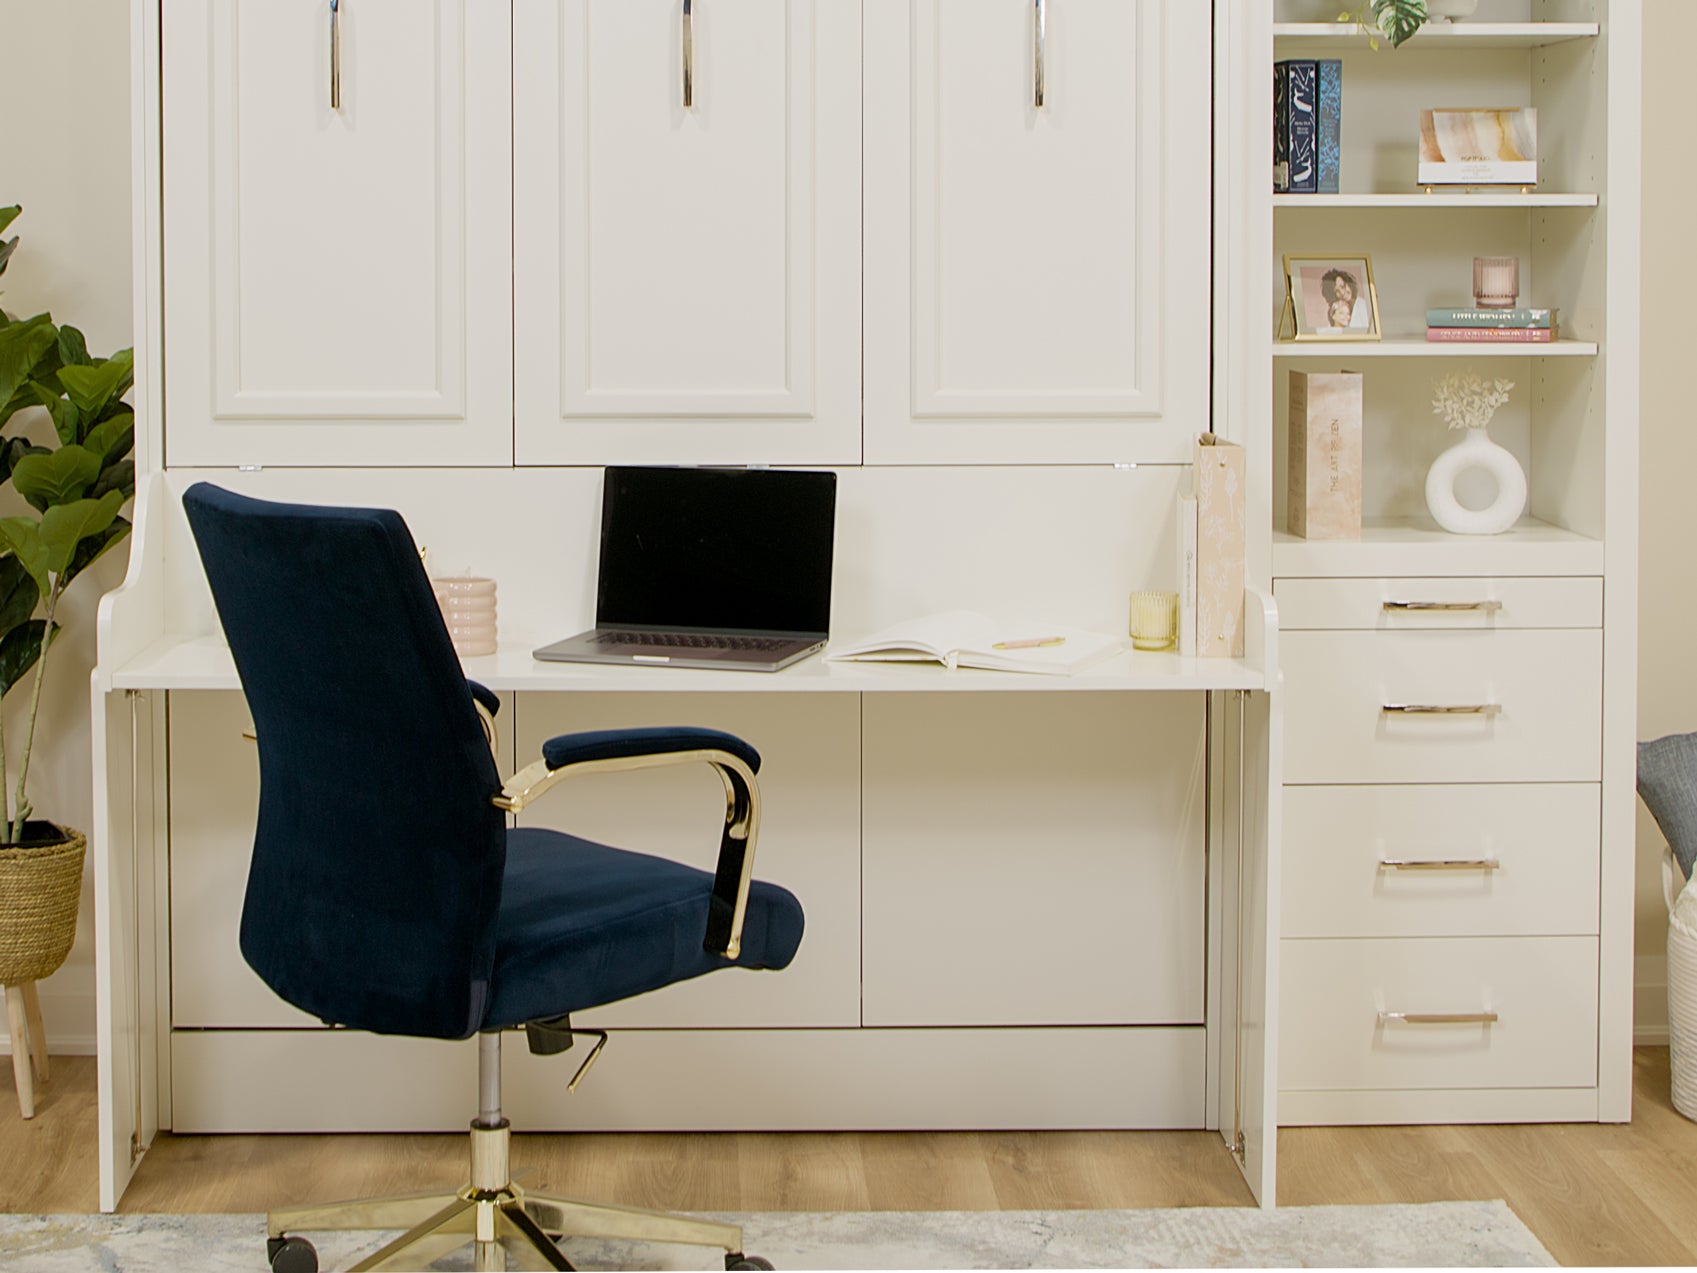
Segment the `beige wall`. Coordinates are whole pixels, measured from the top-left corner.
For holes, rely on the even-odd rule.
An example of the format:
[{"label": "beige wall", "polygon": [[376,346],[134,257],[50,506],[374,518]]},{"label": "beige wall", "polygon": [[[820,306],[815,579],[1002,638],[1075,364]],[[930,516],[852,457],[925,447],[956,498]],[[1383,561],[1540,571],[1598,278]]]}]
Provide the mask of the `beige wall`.
[{"label": "beige wall", "polygon": [[[1644,76],[1644,187],[1643,248],[1645,295],[1643,307],[1639,728],[1640,739],[1697,730],[1697,680],[1691,653],[1697,634],[1697,499],[1697,395],[1693,394],[1690,305],[1697,292],[1697,257],[1689,231],[1693,206],[1697,208],[1697,148],[1691,141],[1691,121],[1697,117],[1697,77],[1692,76],[1688,54],[1697,38],[1697,4],[1686,0],[1647,0]],[[1665,915],[1659,865],[1664,840],[1640,804],[1638,846],[1638,1026],[1641,1038],[1665,1032]]]},{"label": "beige wall", "polygon": [[[13,228],[24,240],[4,280],[4,307],[17,314],[47,309],[84,329],[95,351],[109,352],[130,342],[128,3],[124,0],[76,0],[74,4],[0,0],[0,81],[14,106],[0,135],[0,204],[22,202],[26,213]],[[1697,409],[1690,379],[1691,306],[1697,295],[1697,259],[1686,228],[1697,201],[1697,165],[1688,133],[1697,113],[1697,77],[1690,75],[1688,51],[1697,45],[1697,4],[1687,0],[1646,0],[1650,23],[1645,52],[1645,278],[1641,524],[1640,738],[1697,729],[1697,682],[1688,650],[1697,639],[1697,515]],[[93,663],[95,595],[121,578],[121,560],[110,559],[68,599],[67,630],[50,666],[31,794],[40,811],[85,827],[90,815],[88,673]],[[1663,992],[1665,924],[1659,882],[1660,835],[1640,809],[1638,931],[1640,1032],[1666,1030]],[[57,1050],[90,1050],[93,1043],[92,902],[86,891],[82,931],[68,967],[43,987],[44,1006]]]},{"label": "beige wall", "polygon": [[[131,344],[129,97],[129,6],[126,0],[77,0],[73,3],[0,0],[0,79],[8,105],[0,132],[0,205],[21,204],[25,211],[6,233],[22,240],[0,285],[0,305],[16,316],[51,310],[56,320],[82,329],[93,353],[108,354]],[[40,816],[87,829],[92,812],[89,677],[95,651],[94,612],[99,596],[122,580],[125,552],[120,548],[76,583],[62,605],[62,635],[51,651],[30,774],[30,798]],[[41,985],[42,1008],[55,1051],[94,1051],[93,908],[91,874],[87,871],[77,943],[65,968]],[[6,699],[6,754],[10,762],[17,754],[27,697],[21,689]]]}]

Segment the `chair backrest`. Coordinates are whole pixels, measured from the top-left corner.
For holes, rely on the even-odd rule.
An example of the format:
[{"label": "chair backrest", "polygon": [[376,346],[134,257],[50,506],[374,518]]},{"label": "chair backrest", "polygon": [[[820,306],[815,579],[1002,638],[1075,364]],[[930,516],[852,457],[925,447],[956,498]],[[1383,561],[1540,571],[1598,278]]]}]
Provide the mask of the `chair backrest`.
[{"label": "chair backrest", "polygon": [[200,482],[184,493],[183,502],[256,727],[261,783],[258,823],[241,924],[241,949],[250,966],[285,1000],[330,1022],[383,1033],[463,1039],[476,1030],[485,1013],[505,857],[505,816],[489,803],[501,784],[472,698],[408,528],[396,511],[295,505],[252,499]]}]

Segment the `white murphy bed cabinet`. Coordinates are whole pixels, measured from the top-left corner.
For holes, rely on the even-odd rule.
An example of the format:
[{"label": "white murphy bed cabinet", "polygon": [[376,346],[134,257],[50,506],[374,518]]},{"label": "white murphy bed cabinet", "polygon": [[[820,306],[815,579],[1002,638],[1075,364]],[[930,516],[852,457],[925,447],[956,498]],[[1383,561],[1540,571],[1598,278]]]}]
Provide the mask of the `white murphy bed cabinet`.
[{"label": "white murphy bed cabinet", "polygon": [[[239,699],[179,505],[182,489],[203,476],[262,496],[398,506],[439,564],[498,576],[504,650],[468,670],[503,693],[508,764],[560,729],[690,718],[745,731],[769,756],[760,870],[802,894],[810,933],[789,973],[712,979],[597,1014],[617,1030],[610,1061],[568,1102],[558,1067],[514,1053],[507,1089],[526,1127],[1211,1127],[1236,1140],[1255,1196],[1273,1201],[1274,1104],[1287,1122],[1626,1119],[1630,1097],[1640,3],[1624,0],[1482,0],[1479,18],[1376,53],[1341,28],[1276,27],[1274,6],[1227,0],[1046,0],[1041,109],[1031,0],[696,0],[694,104],[684,108],[678,0],[346,3],[342,110],[328,109],[327,5],[136,0],[133,118],[140,475],[130,577],[102,606],[94,700],[102,1205],[114,1206],[155,1129],[456,1128],[464,1121],[470,1049],[322,1029],[255,985],[232,945],[256,782]],[[1202,664],[1159,655],[1070,681],[805,664],[779,677],[537,669],[528,648],[588,622],[599,466],[614,460],[828,465],[842,475],[834,624],[845,635],[944,605],[1119,629],[1128,589],[1171,578],[1171,509],[1192,434],[1208,424],[1249,450],[1250,645],[1245,659]],[[1305,543],[1281,534],[1285,372],[1351,366],[1367,373],[1367,533],[1359,544]],[[1446,440],[1427,409],[1430,378],[1453,366],[1501,372],[1519,385],[1493,429],[1529,469],[1531,516],[1493,539],[1442,536],[1424,522],[1420,478]],[[1482,101],[1539,107],[1543,175],[1531,194],[1417,195],[1409,178],[1419,108]],[[1313,50],[1346,58],[1345,192],[1275,200],[1266,181],[1273,57]],[[1349,348],[1275,343],[1282,253],[1371,252],[1388,340]],[[1528,302],[1562,308],[1565,341],[1549,349],[1426,347],[1421,311],[1465,296],[1471,255],[1518,253]],[[646,788],[565,792],[535,815],[640,845],[695,845],[688,785]],[[1494,723],[1377,722],[1386,701],[1499,702]],[[1391,873],[1390,856],[1495,859],[1495,872]],[[1405,617],[1386,601],[1501,602],[1498,612]],[[1380,1022],[1379,1013],[1497,1014],[1495,1023]]]},{"label": "white murphy bed cabinet", "polygon": [[[1270,571],[1281,617],[1286,713],[1279,1121],[1286,1124],[1626,1120],[1630,1117],[1633,939],[1641,8],[1638,0],[1482,0],[1476,20],[1426,30],[1394,53],[1336,26],[1277,25],[1259,58],[1340,56],[1344,62],[1343,190],[1338,196],[1264,196],[1265,289],[1257,305],[1272,330],[1285,254],[1372,254],[1386,341],[1359,347],[1263,344],[1262,375],[1270,385],[1274,472],[1282,472],[1289,370],[1356,370],[1365,374],[1365,533],[1359,543],[1311,542],[1284,535],[1283,483],[1274,480]],[[1528,517],[1504,536],[1447,536],[1425,516],[1423,474],[1450,438],[1429,407],[1432,380],[1456,368],[1516,382],[1490,433],[1518,456],[1530,479]],[[1436,105],[1536,106],[1541,178],[1534,191],[1424,194],[1413,185],[1415,112]],[[1561,340],[1549,346],[1431,347],[1423,339],[1426,307],[1469,303],[1472,255],[1519,256],[1522,304],[1560,308]],[[1388,716],[1384,703],[1500,706],[1497,717]],[[1461,863],[1451,870],[1388,869],[1385,861]],[[1422,613],[1394,608],[1409,601],[1481,608]],[[1392,1013],[1457,1015],[1461,1022],[1397,1021]]]}]

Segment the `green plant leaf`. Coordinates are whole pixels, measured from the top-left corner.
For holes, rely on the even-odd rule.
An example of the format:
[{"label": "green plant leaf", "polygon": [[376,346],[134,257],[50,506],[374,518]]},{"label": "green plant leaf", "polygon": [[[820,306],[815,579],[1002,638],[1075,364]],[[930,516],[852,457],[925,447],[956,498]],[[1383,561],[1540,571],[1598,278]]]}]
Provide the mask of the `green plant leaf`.
[{"label": "green plant leaf", "polygon": [[4,232],[22,211],[21,205],[11,205],[0,209],[0,232]]},{"label": "green plant leaf", "polygon": [[80,443],[81,447],[99,457],[102,469],[129,454],[133,447],[134,437],[134,413],[126,410],[110,417],[90,429]]},{"label": "green plant leaf", "polygon": [[87,351],[85,336],[79,330],[66,324],[59,329],[59,353],[63,364],[67,366],[79,366],[88,365],[93,361]]},{"label": "green plant leaf", "polygon": [[38,369],[49,349],[56,351],[58,337],[50,316],[44,313],[28,319],[12,323],[0,329],[0,402],[10,403],[17,391],[29,381],[38,378]]},{"label": "green plant leaf", "polygon": [[17,460],[28,454],[47,454],[47,448],[37,446],[20,437],[12,437],[0,442],[0,484],[9,479],[13,468]]},{"label": "green plant leaf", "polygon": [[[44,620],[36,619],[7,633],[0,640],[0,697],[8,692],[28,674],[40,656],[45,626]],[[56,638],[61,626],[55,623],[53,634]]]},{"label": "green plant leaf", "polygon": [[31,381],[27,388],[37,404],[43,406],[49,413],[62,444],[74,443],[82,426],[82,417],[76,406],[50,385],[40,381]]},{"label": "green plant leaf", "polygon": [[25,517],[0,518],[0,536],[16,555],[17,559],[36,584],[41,593],[46,594],[51,588],[48,548],[42,538],[40,524],[36,519]]},{"label": "green plant leaf", "polygon": [[15,237],[9,240],[0,241],[0,274],[3,274],[10,258],[20,241]]},{"label": "green plant leaf", "polygon": [[32,506],[45,511],[81,500],[88,489],[98,478],[103,467],[100,456],[74,443],[52,452],[24,456],[15,463],[12,473],[13,486]]},{"label": "green plant leaf", "polygon": [[62,574],[61,585],[66,587],[75,577],[101,557],[112,547],[128,536],[132,528],[131,522],[119,516],[103,531],[98,534],[84,538],[78,546],[70,564]]},{"label": "green plant leaf", "polygon": [[1388,37],[1394,47],[1399,47],[1418,32],[1428,18],[1426,0],[1373,0],[1373,13],[1374,23],[1383,34]]},{"label": "green plant leaf", "polygon": [[39,588],[16,556],[9,554],[0,556],[0,637],[29,620],[36,610],[40,597]]},{"label": "green plant leaf", "polygon": [[89,498],[100,498],[110,491],[120,491],[126,500],[134,496],[135,490],[135,465],[133,459],[125,459],[105,468],[98,479],[85,494]]},{"label": "green plant leaf", "polygon": [[[82,499],[71,503],[50,507],[41,517],[39,537],[46,550],[49,570],[55,575],[63,573],[70,564],[82,541],[102,533],[114,522],[124,502],[122,492],[112,491],[97,499]],[[0,531],[8,524],[0,520]]]},{"label": "green plant leaf", "polygon": [[97,416],[108,402],[126,392],[133,381],[133,351],[123,350],[107,359],[80,366],[64,366],[59,371],[59,380],[73,403],[89,417]]}]

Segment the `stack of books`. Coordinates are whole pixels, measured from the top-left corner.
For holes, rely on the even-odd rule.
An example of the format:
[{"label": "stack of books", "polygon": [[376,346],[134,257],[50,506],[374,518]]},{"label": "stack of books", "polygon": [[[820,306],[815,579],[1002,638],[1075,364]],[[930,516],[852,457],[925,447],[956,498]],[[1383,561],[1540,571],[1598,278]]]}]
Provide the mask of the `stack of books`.
[{"label": "stack of books", "polygon": [[1336,194],[1339,190],[1341,158],[1342,63],[1339,59],[1290,59],[1274,64],[1274,191],[1281,194]]},{"label": "stack of books", "polygon": [[1427,341],[1432,342],[1471,343],[1549,343],[1557,339],[1558,313],[1555,309],[1520,308],[1506,309],[1462,308],[1434,308],[1427,311]]}]

